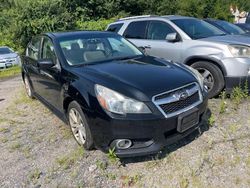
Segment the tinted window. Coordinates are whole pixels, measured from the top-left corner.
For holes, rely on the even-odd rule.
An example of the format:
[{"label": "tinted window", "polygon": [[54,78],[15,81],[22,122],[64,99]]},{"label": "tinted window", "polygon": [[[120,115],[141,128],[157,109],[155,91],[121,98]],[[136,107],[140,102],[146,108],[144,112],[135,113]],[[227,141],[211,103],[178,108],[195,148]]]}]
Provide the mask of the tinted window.
[{"label": "tinted window", "polygon": [[128,26],[125,32],[124,31],[124,35],[126,38],[137,39],[145,39],[146,29],[148,22],[149,21],[140,21],[136,22],[131,22]]},{"label": "tinted window", "polygon": [[250,24],[250,13],[248,13],[248,18],[247,16],[246,23],[249,24]]},{"label": "tinted window", "polygon": [[70,38],[60,41],[60,46],[69,65],[86,64],[106,61],[123,58],[127,58],[136,56],[143,55],[137,48],[125,39],[118,35],[116,36],[100,36],[96,37],[90,36],[83,36],[76,38]]},{"label": "tinted window", "polygon": [[47,38],[44,38],[43,42],[42,55],[42,59],[52,59],[55,63],[56,59],[56,55],[55,53],[53,44],[51,40]]},{"label": "tinted window", "polygon": [[9,49],[10,48],[5,47],[7,48],[3,47],[5,48],[0,48],[0,55],[12,53],[14,52]]},{"label": "tinted window", "polygon": [[196,19],[178,19],[176,20],[172,20],[175,24],[187,34],[190,38],[195,39],[205,38],[215,36],[225,35],[225,33],[214,26],[204,21]]},{"label": "tinted window", "polygon": [[225,21],[216,21],[216,25],[217,24],[221,27],[227,32],[231,34],[243,34],[245,33],[242,29],[235,25]]},{"label": "tinted window", "polygon": [[151,21],[149,25],[147,35],[147,39],[158,40],[165,40],[167,35],[171,33],[175,32],[173,28],[171,26],[164,22],[158,21]]},{"label": "tinted window", "polygon": [[33,38],[31,42],[29,44],[26,51],[26,55],[31,58],[35,60],[38,60],[39,56],[39,48],[40,50],[41,39],[39,38]]},{"label": "tinted window", "polygon": [[107,31],[113,32],[117,33],[123,25],[122,23],[118,24],[113,24],[108,27]]}]

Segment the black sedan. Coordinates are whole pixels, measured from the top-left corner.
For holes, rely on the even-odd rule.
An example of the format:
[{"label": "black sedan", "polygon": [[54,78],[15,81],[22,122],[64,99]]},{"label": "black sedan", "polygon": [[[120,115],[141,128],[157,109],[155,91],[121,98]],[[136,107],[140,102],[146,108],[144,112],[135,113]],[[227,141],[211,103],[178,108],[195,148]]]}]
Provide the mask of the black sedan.
[{"label": "black sedan", "polygon": [[172,143],[196,130],[201,124],[207,105],[207,91],[203,84],[202,76],[193,69],[169,62],[154,57],[146,56],[133,45],[122,37],[114,33],[91,31],[78,32],[49,33],[34,37],[26,49],[26,54],[22,59],[22,75],[27,93],[31,97],[37,98],[63,120],[69,124],[76,141],[86,149],[96,148],[106,151],[111,148],[115,148],[116,154],[121,157],[130,156],[136,156],[156,153],[166,145]]},{"label": "black sedan", "polygon": [[249,35],[250,37],[250,34],[248,33],[238,26],[229,22],[223,20],[209,19],[204,19],[204,21],[205,21],[216,27],[224,32],[229,35]]}]

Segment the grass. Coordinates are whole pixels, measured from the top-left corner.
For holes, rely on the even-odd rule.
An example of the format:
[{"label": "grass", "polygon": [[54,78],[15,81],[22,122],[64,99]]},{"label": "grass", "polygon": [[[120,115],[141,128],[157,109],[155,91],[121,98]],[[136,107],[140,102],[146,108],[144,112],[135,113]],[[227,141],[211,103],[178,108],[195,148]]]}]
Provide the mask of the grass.
[{"label": "grass", "polygon": [[21,73],[21,68],[18,66],[13,66],[13,67],[6,69],[0,70],[0,79],[2,78],[6,78],[11,77],[17,75]]},{"label": "grass", "polygon": [[36,183],[42,174],[42,172],[37,168],[35,168],[34,171],[33,171],[29,174],[28,178],[31,182]]},{"label": "grass", "polygon": [[212,113],[210,117],[208,120],[208,124],[210,127],[214,126],[215,122],[215,117]]},{"label": "grass", "polygon": [[10,149],[13,151],[19,149],[21,146],[22,145],[18,142],[16,142],[10,146]]},{"label": "grass", "polygon": [[220,96],[221,98],[219,110],[219,113],[222,114],[226,111],[226,100],[225,102],[226,95],[225,91],[223,91]]},{"label": "grass", "polygon": [[69,154],[58,158],[57,157],[56,161],[60,166],[61,167],[65,170],[68,169],[78,161],[82,157],[84,153],[84,149],[82,147],[78,146],[78,148]]},{"label": "grass", "polygon": [[4,127],[0,127],[0,131],[1,133],[5,133],[9,132],[9,129]]}]

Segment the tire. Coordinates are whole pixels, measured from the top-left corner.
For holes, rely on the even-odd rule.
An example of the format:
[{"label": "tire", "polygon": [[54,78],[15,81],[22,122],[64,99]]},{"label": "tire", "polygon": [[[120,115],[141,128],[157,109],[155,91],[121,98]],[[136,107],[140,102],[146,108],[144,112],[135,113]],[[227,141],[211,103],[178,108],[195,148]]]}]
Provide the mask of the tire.
[{"label": "tire", "polygon": [[27,75],[24,75],[24,81],[23,79],[26,93],[29,98],[34,99],[34,97],[32,89],[28,78]]},{"label": "tire", "polygon": [[208,86],[208,97],[211,98],[216,96],[221,92],[224,87],[225,84],[224,77],[221,70],[220,71],[219,67],[210,62],[206,61],[198,61],[200,62],[195,62],[195,63],[191,65],[191,67],[197,70],[203,76],[204,80],[204,84]]},{"label": "tire", "polygon": [[[75,101],[74,101],[70,103],[68,107],[67,114],[69,125],[71,129],[71,131],[75,139],[79,145],[83,146],[86,150],[90,150],[94,148],[94,145],[92,135],[89,126],[87,122],[84,114],[79,104]],[[74,116],[75,114],[75,118]]]}]

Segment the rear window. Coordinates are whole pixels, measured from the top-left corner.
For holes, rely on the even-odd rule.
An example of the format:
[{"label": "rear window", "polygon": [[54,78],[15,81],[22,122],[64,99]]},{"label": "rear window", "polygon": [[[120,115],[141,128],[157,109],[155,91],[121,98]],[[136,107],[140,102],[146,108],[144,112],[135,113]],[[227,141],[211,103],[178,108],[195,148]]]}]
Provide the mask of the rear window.
[{"label": "rear window", "polygon": [[123,36],[126,38],[135,39],[145,39],[147,25],[148,23],[148,21],[139,21],[135,22],[131,22],[128,26]]},{"label": "rear window", "polygon": [[121,28],[123,25],[123,23],[119,23],[121,24],[113,24],[108,27],[107,31],[118,33]]}]

